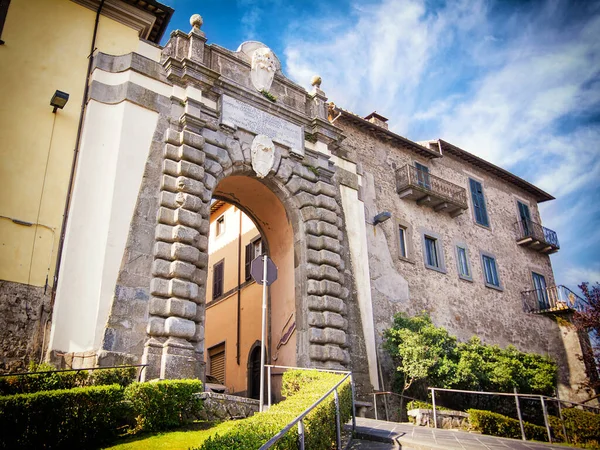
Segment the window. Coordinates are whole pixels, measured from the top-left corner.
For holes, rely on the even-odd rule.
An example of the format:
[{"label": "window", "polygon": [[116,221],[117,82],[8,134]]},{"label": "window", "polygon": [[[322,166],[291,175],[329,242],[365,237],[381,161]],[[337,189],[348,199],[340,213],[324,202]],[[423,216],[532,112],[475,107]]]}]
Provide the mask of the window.
[{"label": "window", "polygon": [[539,306],[541,310],[545,310],[550,308],[550,305],[547,288],[545,277],[543,275],[533,272],[532,273],[533,283],[535,291]]},{"label": "window", "polygon": [[245,280],[247,281],[251,279],[250,268],[251,262],[258,256],[262,254],[262,242],[260,237],[246,245],[245,250]]},{"label": "window", "polygon": [[472,281],[472,277],[469,263],[468,254],[466,246],[462,245],[456,245],[457,264],[459,277],[467,280]]},{"label": "window", "polygon": [[209,365],[210,375],[218,379],[221,384],[225,384],[225,344],[223,343],[208,349]]},{"label": "window", "polygon": [[4,42],[1,38],[2,37],[2,33],[10,2],[10,0],[0,0],[0,46],[4,44]]},{"label": "window", "polygon": [[417,184],[427,189],[430,189],[430,182],[429,171],[428,167],[417,162],[415,162],[415,166],[417,174]]},{"label": "window", "polygon": [[523,235],[522,237],[527,237],[532,235],[533,228],[531,220],[530,211],[528,205],[520,201],[517,201],[519,213],[519,218]]},{"label": "window", "polygon": [[437,248],[437,240],[428,236],[425,236],[425,248],[426,264],[432,267],[439,268],[439,260]]},{"label": "window", "polygon": [[213,266],[213,287],[212,298],[213,300],[223,295],[224,275],[224,261],[220,261]]},{"label": "window", "polygon": [[488,288],[489,287],[502,290],[500,282],[495,259],[493,256],[486,254],[482,254],[482,262],[484,274],[485,284]]},{"label": "window", "polygon": [[471,193],[474,212],[474,216],[477,223],[485,227],[489,227],[489,223],[486,206],[485,200],[483,192],[483,188],[481,183],[473,179],[469,179]]},{"label": "window", "polygon": [[407,230],[404,226],[399,226],[398,230],[399,236],[399,256],[402,258],[407,258],[408,256],[407,247],[406,236]]},{"label": "window", "polygon": [[218,236],[222,234],[225,230],[225,219],[224,215],[223,215],[216,219],[216,236]]}]

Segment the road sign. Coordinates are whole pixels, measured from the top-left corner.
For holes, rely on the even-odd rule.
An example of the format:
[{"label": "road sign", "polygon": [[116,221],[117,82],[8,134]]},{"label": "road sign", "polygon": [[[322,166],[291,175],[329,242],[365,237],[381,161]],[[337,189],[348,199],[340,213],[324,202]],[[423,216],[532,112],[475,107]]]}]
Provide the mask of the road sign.
[{"label": "road sign", "polygon": [[[251,262],[250,273],[253,279],[259,284],[263,285],[263,280],[264,264],[263,255],[260,255]],[[266,255],[267,261],[267,270],[266,283],[269,287],[277,278],[278,274],[278,269],[270,258]]]}]

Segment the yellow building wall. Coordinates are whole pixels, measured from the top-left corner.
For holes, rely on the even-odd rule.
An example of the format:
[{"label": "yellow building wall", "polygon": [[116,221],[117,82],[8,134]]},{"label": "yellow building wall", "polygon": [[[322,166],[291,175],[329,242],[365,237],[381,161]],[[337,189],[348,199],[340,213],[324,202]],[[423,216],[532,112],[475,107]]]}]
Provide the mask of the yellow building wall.
[{"label": "yellow building wall", "polygon": [[[53,276],[60,231],[75,143],[95,18],[96,13],[69,0],[11,0],[2,35],[5,44],[0,47],[0,121],[0,274],[0,280],[43,286],[47,276],[51,286]],[[96,44],[98,51],[110,54],[127,54],[137,49],[139,39],[136,31],[101,15]],[[49,100],[57,89],[71,94],[64,109],[53,115]],[[37,220],[39,207],[39,222],[49,228],[15,224],[12,219],[33,223]],[[35,239],[36,243],[32,260],[32,250]]]},{"label": "yellow building wall", "polygon": [[[237,291],[211,305],[212,291],[213,265],[224,259],[224,281],[223,292],[225,293],[235,288],[238,280],[238,244],[240,225],[240,214],[242,214],[242,227],[240,269],[241,283],[245,283],[245,246],[259,236],[258,231],[251,220],[236,207],[227,204],[211,215],[209,250],[209,266],[206,297],[207,301],[205,328],[205,348],[208,349],[221,343],[225,343],[225,384],[231,393],[239,393],[247,390],[248,376],[248,361],[249,353],[254,343],[261,340],[261,324],[262,286],[252,282],[241,289],[240,302],[240,360],[238,365],[236,348],[237,344],[237,308],[238,296]],[[225,217],[225,233],[216,237],[216,219],[222,215]]]}]

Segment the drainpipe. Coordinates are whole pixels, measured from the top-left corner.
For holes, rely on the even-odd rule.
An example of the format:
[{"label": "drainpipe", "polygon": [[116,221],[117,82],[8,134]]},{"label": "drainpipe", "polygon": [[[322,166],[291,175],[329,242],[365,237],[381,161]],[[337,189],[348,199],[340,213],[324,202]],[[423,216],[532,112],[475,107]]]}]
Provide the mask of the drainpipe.
[{"label": "drainpipe", "polygon": [[241,309],[241,257],[242,223],[242,219],[243,217],[242,212],[238,207],[239,217],[240,217],[239,222],[238,247],[238,265],[237,296],[237,323],[236,352],[236,357],[237,365],[240,365],[240,345],[241,325],[240,321]]},{"label": "drainpipe", "polygon": [[89,90],[89,83],[93,65],[93,54],[96,49],[96,42],[100,16],[105,0],[101,0],[96,15],[90,51],[88,58],[88,64],[82,101],[75,146],[74,151],[71,170],[61,228],[60,238],[57,251],[57,256],[50,306],[50,314],[52,314],[53,305],[54,305],[63,249],[70,206],[74,183],[79,150],[80,148],[83,123]]}]

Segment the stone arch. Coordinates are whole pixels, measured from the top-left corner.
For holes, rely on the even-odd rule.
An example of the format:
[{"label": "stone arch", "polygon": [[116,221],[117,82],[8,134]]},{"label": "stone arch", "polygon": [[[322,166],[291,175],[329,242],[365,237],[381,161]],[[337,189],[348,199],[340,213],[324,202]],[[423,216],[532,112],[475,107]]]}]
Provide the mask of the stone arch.
[{"label": "stone arch", "polygon": [[[196,121],[173,123],[166,133],[156,230],[149,309],[148,336],[142,361],[150,366],[144,372],[145,378],[177,378],[202,376],[204,355],[205,286],[207,277],[210,201],[218,185],[229,177],[241,176],[255,177],[251,163],[250,147],[254,134],[209,122]],[[290,153],[287,148],[276,146],[276,158],[270,173],[261,181],[282,203],[293,229],[295,292],[297,319],[297,364],[302,366],[339,368],[346,367],[349,363],[345,298],[349,292],[344,286],[344,260],[342,254],[343,224],[338,190],[333,180],[333,171],[329,169],[327,156],[313,158],[314,166]]]}]

